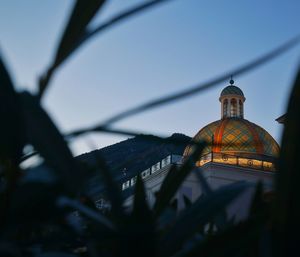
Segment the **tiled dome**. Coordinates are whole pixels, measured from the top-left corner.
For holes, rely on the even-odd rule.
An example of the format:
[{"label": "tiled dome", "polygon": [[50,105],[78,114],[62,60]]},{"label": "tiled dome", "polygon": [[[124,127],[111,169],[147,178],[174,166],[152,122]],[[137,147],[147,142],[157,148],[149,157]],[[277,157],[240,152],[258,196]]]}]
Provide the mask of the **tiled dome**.
[{"label": "tiled dome", "polygon": [[[238,156],[259,157],[261,160],[269,157],[274,158],[278,157],[279,153],[279,147],[277,143],[268,132],[259,126],[247,120],[240,118],[229,118],[216,121],[209,124],[200,130],[193,138],[196,142],[203,141],[203,140],[211,144],[210,145],[205,148],[202,155],[212,152],[217,153],[224,153]],[[193,146],[187,146],[184,152],[184,157],[190,155],[193,149]],[[213,141],[213,144],[210,143]]]},{"label": "tiled dome", "polygon": [[221,96],[230,95],[237,95],[244,96],[243,92],[242,91],[239,87],[232,85],[230,85],[226,87],[222,90],[221,95]]}]

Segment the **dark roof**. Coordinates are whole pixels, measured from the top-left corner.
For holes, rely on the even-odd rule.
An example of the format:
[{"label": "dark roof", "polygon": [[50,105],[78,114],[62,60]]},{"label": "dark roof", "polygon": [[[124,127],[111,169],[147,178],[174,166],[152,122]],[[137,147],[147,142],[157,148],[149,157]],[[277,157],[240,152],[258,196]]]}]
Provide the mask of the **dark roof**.
[{"label": "dark roof", "polygon": [[283,124],[285,123],[286,115],[287,114],[284,114],[282,115],[276,119],[277,122]]},{"label": "dark roof", "polygon": [[230,85],[226,87],[222,90],[221,95],[221,96],[230,95],[237,95],[244,96],[243,92],[242,91],[239,87],[232,85]]}]

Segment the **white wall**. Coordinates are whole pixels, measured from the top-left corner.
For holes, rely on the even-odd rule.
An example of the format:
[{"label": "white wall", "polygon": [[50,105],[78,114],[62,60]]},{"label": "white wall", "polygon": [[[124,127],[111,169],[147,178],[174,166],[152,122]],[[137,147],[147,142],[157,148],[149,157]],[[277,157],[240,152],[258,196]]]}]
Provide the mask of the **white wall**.
[{"label": "white wall", "polygon": [[[229,217],[236,216],[237,220],[243,220],[247,215],[248,211],[256,184],[258,181],[262,181],[264,186],[265,191],[272,191],[272,184],[274,173],[272,172],[267,172],[239,167],[230,165],[226,165],[214,163],[208,163],[201,167],[202,173],[205,178],[212,189],[217,189],[223,186],[239,181],[245,181],[252,185],[227,207],[227,213]],[[184,209],[183,193],[185,195],[193,202],[203,193],[197,176],[193,173],[191,173],[184,182],[176,194],[176,198],[178,199],[179,209]],[[170,170],[171,164],[168,164],[151,175],[144,179],[147,197],[148,202],[150,206],[153,206],[155,199],[155,194],[160,188],[164,179]],[[126,201],[126,206],[132,206],[133,198],[131,195]],[[199,168],[197,172],[201,172]],[[178,168],[181,165],[177,164]]]}]

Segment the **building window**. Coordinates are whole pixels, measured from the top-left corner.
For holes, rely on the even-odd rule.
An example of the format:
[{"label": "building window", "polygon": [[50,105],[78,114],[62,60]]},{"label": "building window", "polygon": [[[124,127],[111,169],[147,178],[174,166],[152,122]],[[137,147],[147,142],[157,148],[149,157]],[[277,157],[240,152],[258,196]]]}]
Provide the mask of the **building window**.
[{"label": "building window", "polygon": [[241,100],[239,100],[239,116],[242,117],[243,117],[243,104]]},{"label": "building window", "polygon": [[152,164],[151,173],[152,174],[159,170],[160,168],[160,162],[157,163],[153,165]]},{"label": "building window", "polygon": [[162,168],[166,166],[171,163],[171,155],[168,156],[162,160],[161,165]]},{"label": "building window", "polygon": [[122,190],[124,190],[130,187],[130,180],[127,181],[122,184]]},{"label": "building window", "polygon": [[131,183],[130,184],[131,186],[135,185],[135,184],[137,180],[137,176],[136,176],[132,178],[131,179]]},{"label": "building window", "polygon": [[228,101],[226,98],[223,103],[223,117],[227,117],[228,115],[227,116],[228,110]]},{"label": "building window", "polygon": [[237,103],[236,99],[231,99],[230,106],[230,117],[237,117]]},{"label": "building window", "polygon": [[146,170],[141,173],[141,178],[144,179],[150,175],[150,168]]}]

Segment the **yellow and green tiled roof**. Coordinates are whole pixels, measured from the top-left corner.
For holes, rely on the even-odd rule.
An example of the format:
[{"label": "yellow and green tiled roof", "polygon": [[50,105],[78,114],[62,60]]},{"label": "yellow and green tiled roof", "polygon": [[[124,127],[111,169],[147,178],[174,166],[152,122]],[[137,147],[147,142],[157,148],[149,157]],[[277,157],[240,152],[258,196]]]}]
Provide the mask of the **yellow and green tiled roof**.
[{"label": "yellow and green tiled roof", "polygon": [[[260,155],[274,157],[278,157],[279,153],[279,147],[277,143],[268,132],[259,126],[247,120],[240,118],[228,118],[216,121],[209,124],[200,130],[193,139],[196,141],[205,141],[210,144],[203,151],[202,155],[213,152],[236,154],[242,153]],[[190,155],[194,147],[189,146],[185,149],[184,156]]]}]

